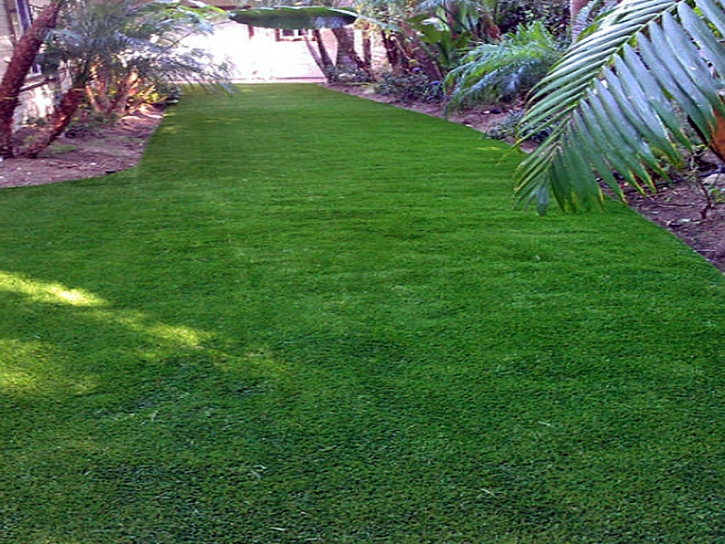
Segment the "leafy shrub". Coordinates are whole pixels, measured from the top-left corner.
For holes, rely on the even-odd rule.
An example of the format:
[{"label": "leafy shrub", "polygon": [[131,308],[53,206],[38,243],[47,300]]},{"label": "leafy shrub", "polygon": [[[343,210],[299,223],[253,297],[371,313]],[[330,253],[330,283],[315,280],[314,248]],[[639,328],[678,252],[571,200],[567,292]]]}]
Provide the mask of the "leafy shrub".
[{"label": "leafy shrub", "polygon": [[[524,114],[524,109],[512,109],[503,121],[486,132],[486,135],[491,138],[501,140],[518,140],[519,136],[517,127]],[[542,127],[540,131],[529,134],[527,140],[539,143],[544,141],[551,131],[551,127]]]},{"label": "leafy shrub", "polygon": [[437,102],[442,100],[444,96],[442,84],[440,81],[431,81],[428,76],[418,69],[400,75],[389,73],[382,75],[382,81],[376,85],[375,90],[377,94],[385,96],[391,96],[396,98],[403,102],[413,102],[417,101],[430,102]]},{"label": "leafy shrub", "polygon": [[148,104],[160,106],[168,106],[177,104],[181,96],[181,89],[178,84],[161,81],[156,81],[142,89],[136,94],[129,99],[130,110],[142,104]]},{"label": "leafy shrub", "polygon": [[565,39],[567,35],[570,20],[569,3],[558,0],[530,0],[526,1],[516,0],[499,0],[497,10],[499,27],[503,33],[513,32],[520,26],[530,21],[539,21],[554,35],[558,38]]},{"label": "leafy shrub", "polygon": [[494,102],[513,102],[523,97],[537,83],[545,76],[551,66],[563,55],[565,44],[554,37],[541,22],[537,21],[528,25],[519,27],[516,32],[505,34],[497,44],[481,44],[468,53],[462,60],[461,64],[449,73],[445,81],[447,86],[451,88],[449,108]]},{"label": "leafy shrub", "polygon": [[115,115],[109,115],[99,112],[95,112],[89,107],[79,107],[64,132],[65,136],[69,138],[77,138],[96,135],[101,128],[115,123],[119,118]]}]

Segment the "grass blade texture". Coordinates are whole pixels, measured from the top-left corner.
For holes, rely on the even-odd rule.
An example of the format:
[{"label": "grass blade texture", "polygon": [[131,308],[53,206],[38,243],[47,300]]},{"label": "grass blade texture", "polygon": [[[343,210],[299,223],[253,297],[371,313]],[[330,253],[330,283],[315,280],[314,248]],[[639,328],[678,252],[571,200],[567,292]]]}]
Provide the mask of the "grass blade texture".
[{"label": "grass blade texture", "polygon": [[21,544],[442,543],[713,543],[725,535],[725,373],[723,369],[725,286],[720,273],[674,238],[615,203],[606,214],[537,216],[512,210],[512,179],[517,157],[465,127],[307,85],[244,86],[228,98],[192,92],[168,114],[138,168],[102,178],[0,191],[0,542]]}]

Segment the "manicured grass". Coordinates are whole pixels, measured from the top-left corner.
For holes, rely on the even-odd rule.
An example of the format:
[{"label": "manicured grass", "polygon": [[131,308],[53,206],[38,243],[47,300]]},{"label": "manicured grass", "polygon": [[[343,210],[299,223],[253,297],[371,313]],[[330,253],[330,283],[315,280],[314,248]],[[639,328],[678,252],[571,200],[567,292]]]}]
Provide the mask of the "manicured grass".
[{"label": "manicured grass", "polygon": [[605,215],[540,217],[511,210],[512,171],[518,158],[467,128],[308,86],[244,86],[231,98],[191,93],[167,116],[139,168],[100,179],[0,191],[0,542],[24,544],[433,543],[715,543],[725,539],[725,284],[721,274],[672,237],[616,204]]}]

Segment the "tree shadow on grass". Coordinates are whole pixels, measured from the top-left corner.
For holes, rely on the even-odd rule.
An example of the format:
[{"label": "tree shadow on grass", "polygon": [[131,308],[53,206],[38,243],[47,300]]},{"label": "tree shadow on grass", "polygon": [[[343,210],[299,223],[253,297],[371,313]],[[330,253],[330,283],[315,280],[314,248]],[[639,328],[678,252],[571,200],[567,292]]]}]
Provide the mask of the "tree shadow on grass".
[{"label": "tree shadow on grass", "polygon": [[[668,496],[667,487],[687,477],[690,487],[687,511],[717,512],[716,482],[706,480],[713,467],[704,458],[699,468],[684,462],[678,469],[663,451],[656,460],[643,461],[633,441],[643,430],[622,427],[630,436],[618,436],[614,423],[589,412],[597,403],[613,415],[621,398],[621,418],[652,417],[651,398],[633,415],[631,381],[617,370],[609,376],[611,391],[600,391],[598,399],[555,366],[562,363],[554,354],[524,353],[489,368],[477,364],[422,365],[420,349],[356,331],[320,331],[247,345],[225,334],[164,321],[149,312],[120,308],[96,293],[17,274],[3,273],[0,291],[10,324],[5,327],[0,388],[2,451],[0,533],[4,540],[96,544],[108,542],[276,542],[386,539],[390,542],[430,542],[458,534],[488,534],[495,539],[563,538],[579,530],[604,538],[612,529],[597,516],[582,516],[580,512],[593,507],[582,492],[582,473],[590,479],[583,488],[606,486],[607,471],[619,467],[619,498],[603,510],[623,509],[617,527],[634,524],[641,538],[661,532],[660,522],[675,531],[683,515],[683,492]],[[637,523],[636,491],[654,494],[673,522],[655,518]],[[652,475],[626,473],[631,461],[652,468]],[[556,482],[572,480],[571,497],[561,498]],[[668,485],[658,482],[662,461],[671,468]],[[418,348],[431,350],[441,338]],[[527,394],[539,400],[527,408]],[[568,412],[568,424],[556,423]]]},{"label": "tree shadow on grass", "polygon": [[204,331],[162,323],[141,312],[114,309],[113,305],[93,293],[4,272],[0,278],[0,293],[10,325],[3,329],[0,375],[1,434],[3,438],[0,537],[9,542],[51,541],[56,542],[194,542],[194,516],[205,516],[194,504],[210,498],[208,486],[230,486],[233,480],[249,485],[256,483],[254,455],[244,448],[246,443],[262,440],[263,431],[246,402],[264,391],[269,377],[259,356],[235,357],[203,346],[213,336]]}]

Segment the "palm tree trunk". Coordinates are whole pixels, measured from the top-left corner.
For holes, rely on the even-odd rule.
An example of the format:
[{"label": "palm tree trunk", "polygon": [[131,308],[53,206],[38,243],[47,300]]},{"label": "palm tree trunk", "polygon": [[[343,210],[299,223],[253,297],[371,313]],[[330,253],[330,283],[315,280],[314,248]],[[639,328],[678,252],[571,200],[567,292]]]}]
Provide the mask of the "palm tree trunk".
[{"label": "palm tree trunk", "polygon": [[494,41],[500,39],[501,35],[501,31],[499,27],[493,18],[490,13],[484,13],[481,18],[483,29],[484,36],[489,40]]},{"label": "palm tree trunk", "polygon": [[138,93],[140,85],[140,77],[136,71],[132,70],[124,77],[120,79],[116,92],[116,96],[105,113],[109,116],[122,117],[126,112],[129,98]]},{"label": "palm tree trunk", "polygon": [[322,70],[326,78],[329,78],[330,71],[335,66],[324,44],[322,33],[319,29],[313,29],[313,35],[317,44],[318,51],[320,60],[322,66]]},{"label": "palm tree trunk", "polygon": [[331,29],[338,42],[337,65],[344,64],[354,66],[366,74],[372,79],[372,75],[370,67],[358,54],[354,46],[354,29],[346,27],[338,27]]},{"label": "palm tree trunk", "polygon": [[322,41],[322,36],[320,30],[314,28],[313,33],[314,40],[317,42],[317,50],[306,32],[303,36],[305,44],[309,52],[319,69],[328,81],[329,83],[329,76],[331,73],[331,69],[334,65]]},{"label": "palm tree trunk", "polygon": [[725,119],[719,113],[715,112],[716,123],[708,140],[708,147],[725,163]]},{"label": "palm tree trunk", "polygon": [[373,58],[372,53],[372,41],[371,34],[372,30],[370,28],[367,24],[363,32],[363,41],[362,45],[363,51],[363,59],[367,66],[372,69]]},{"label": "palm tree trunk", "polygon": [[60,10],[65,0],[55,0],[46,6],[32,24],[24,33],[14,49],[4,75],[0,84],[0,157],[7,158],[13,156],[13,142],[12,144],[14,114],[19,102],[19,98],[23,84],[48,31],[55,27]]},{"label": "palm tree trunk", "polygon": [[397,74],[405,72],[407,69],[407,62],[399,44],[399,37],[395,34],[390,34],[386,31],[383,31],[381,35],[385,50],[387,59],[392,71]]},{"label": "palm tree trunk", "polygon": [[83,100],[85,93],[85,82],[83,83],[77,83],[63,94],[59,103],[49,117],[45,126],[41,128],[33,139],[22,152],[22,155],[33,158],[48,147],[63,131],[67,127],[76,111]]},{"label": "palm tree trunk", "polygon": [[580,12],[591,0],[570,0],[569,4],[571,32],[572,36],[572,41],[575,41],[583,29],[583,25],[578,20],[578,16]]}]

